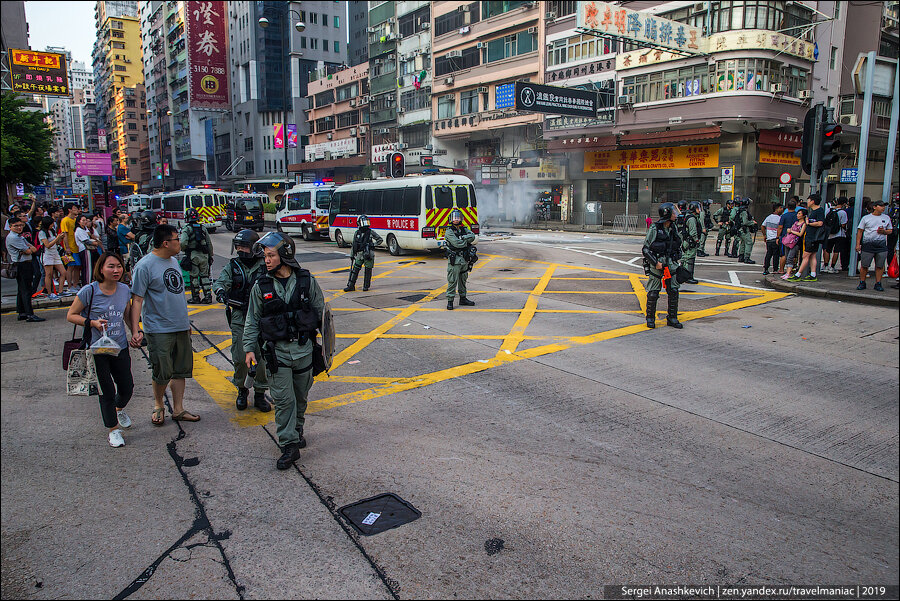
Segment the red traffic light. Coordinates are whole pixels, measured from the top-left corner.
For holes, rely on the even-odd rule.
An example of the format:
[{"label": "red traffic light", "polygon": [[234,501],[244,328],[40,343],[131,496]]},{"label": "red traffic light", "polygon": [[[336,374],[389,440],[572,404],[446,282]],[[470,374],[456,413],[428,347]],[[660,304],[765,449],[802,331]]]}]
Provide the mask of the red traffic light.
[{"label": "red traffic light", "polygon": [[398,152],[390,154],[389,165],[387,171],[387,176],[394,178],[402,178],[405,174],[405,159],[403,154]]},{"label": "red traffic light", "polygon": [[841,125],[833,124],[835,125],[826,125],[824,132],[826,138],[830,138],[841,133],[842,129]]}]

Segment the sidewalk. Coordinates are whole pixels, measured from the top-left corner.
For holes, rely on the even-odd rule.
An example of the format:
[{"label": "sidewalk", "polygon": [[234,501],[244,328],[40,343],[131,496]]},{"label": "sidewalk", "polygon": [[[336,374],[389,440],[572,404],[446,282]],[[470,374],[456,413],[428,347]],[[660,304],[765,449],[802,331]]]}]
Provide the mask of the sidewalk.
[{"label": "sidewalk", "polygon": [[851,278],[846,273],[834,274],[817,274],[818,282],[789,282],[781,279],[780,275],[775,274],[764,276],[764,280],[768,286],[780,291],[841,301],[892,307],[900,307],[900,290],[891,287],[896,281],[885,276],[882,281],[884,292],[874,291],[874,275],[870,275],[867,281],[867,288],[861,291],[855,290],[860,280],[855,276]]}]

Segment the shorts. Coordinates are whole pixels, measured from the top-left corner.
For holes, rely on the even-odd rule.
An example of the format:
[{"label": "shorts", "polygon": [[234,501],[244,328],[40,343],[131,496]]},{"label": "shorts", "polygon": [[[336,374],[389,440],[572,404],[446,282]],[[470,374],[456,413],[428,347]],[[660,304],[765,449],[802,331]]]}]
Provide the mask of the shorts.
[{"label": "shorts", "polygon": [[808,235],[804,236],[803,245],[803,251],[806,253],[816,253],[821,246],[821,242],[817,240],[811,240]]},{"label": "shorts", "polygon": [[43,266],[63,265],[63,261],[61,259],[58,255],[50,256],[45,253],[43,260]]},{"label": "shorts", "polygon": [[80,253],[72,253],[72,259],[73,257],[72,265],[80,267],[82,264],[80,256]]},{"label": "shorts", "polygon": [[860,264],[861,268],[868,270],[870,267],[873,260],[874,259],[876,269],[883,269],[885,265],[888,252],[887,249],[873,252],[863,249],[860,253]]},{"label": "shorts", "polygon": [[786,258],[786,265],[792,265],[799,253],[801,244],[799,243],[794,246],[794,247],[786,249],[787,253]]},{"label": "shorts", "polygon": [[172,379],[187,379],[192,377],[193,359],[190,330],[177,332],[155,333],[144,333],[148,343],[149,356],[152,368],[152,380],[159,384],[166,384]]},{"label": "shorts", "polygon": [[841,250],[845,237],[841,236],[842,237],[828,238],[825,243],[824,250],[829,253]]}]

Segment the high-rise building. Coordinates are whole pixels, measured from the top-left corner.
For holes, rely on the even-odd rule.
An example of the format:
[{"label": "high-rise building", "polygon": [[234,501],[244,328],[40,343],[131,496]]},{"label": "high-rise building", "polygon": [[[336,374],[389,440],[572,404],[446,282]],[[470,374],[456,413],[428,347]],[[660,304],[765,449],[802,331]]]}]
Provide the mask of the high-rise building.
[{"label": "high-rise building", "polygon": [[397,94],[397,120],[399,133],[398,148],[403,151],[408,165],[420,165],[420,157],[424,154],[432,155],[431,101],[433,78],[431,55],[431,1],[406,1],[397,4]]},{"label": "high-rise building", "polygon": [[348,7],[348,16],[349,38],[348,58],[350,66],[355,66],[364,62],[368,62],[368,37],[367,33],[368,21],[368,2],[364,0],[352,0],[346,3]]},{"label": "high-rise building", "polygon": [[0,51],[2,51],[2,75],[0,79],[3,89],[8,89],[12,86],[8,70],[7,49],[30,49],[28,38],[28,25],[26,20],[25,5],[24,1],[17,0],[3,3],[3,9],[0,13],[0,27],[2,27],[2,37],[0,37]]}]

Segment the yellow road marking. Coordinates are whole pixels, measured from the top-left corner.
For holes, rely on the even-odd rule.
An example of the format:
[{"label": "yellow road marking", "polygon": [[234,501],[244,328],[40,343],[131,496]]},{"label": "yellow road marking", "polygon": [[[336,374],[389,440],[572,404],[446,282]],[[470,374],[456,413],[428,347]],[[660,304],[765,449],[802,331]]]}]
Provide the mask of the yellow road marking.
[{"label": "yellow road marking", "polygon": [[[401,270],[415,265],[415,263],[411,263],[406,265],[403,265],[393,270],[382,273],[373,277],[372,279],[379,279],[387,277],[388,275]],[[329,302],[342,296],[349,293],[342,289],[337,290],[327,290],[330,292],[337,292],[325,301]]]},{"label": "yellow road marking", "polygon": [[537,308],[539,296],[545,291],[552,277],[556,266],[552,265],[545,270],[545,272],[529,296],[519,317],[502,344],[499,353],[512,352],[516,350],[524,335],[525,330],[530,323],[534,316]]},{"label": "yellow road marking", "polygon": [[640,304],[641,312],[646,313],[646,291],[643,285],[640,281],[637,275],[630,275],[629,277],[634,293],[637,297]]}]

